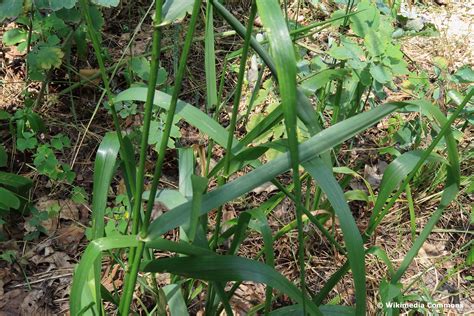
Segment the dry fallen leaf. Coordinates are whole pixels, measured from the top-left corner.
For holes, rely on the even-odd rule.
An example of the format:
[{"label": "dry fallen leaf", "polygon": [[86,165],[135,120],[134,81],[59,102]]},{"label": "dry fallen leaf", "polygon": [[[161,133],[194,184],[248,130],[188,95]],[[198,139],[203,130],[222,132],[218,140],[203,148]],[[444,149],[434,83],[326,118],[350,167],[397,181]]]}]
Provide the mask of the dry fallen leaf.
[{"label": "dry fallen leaf", "polygon": [[52,311],[50,310],[45,301],[48,298],[45,294],[43,290],[32,290],[24,299],[20,306],[20,315],[29,315],[46,316],[53,315]]},{"label": "dry fallen leaf", "polygon": [[96,85],[100,84],[101,80],[101,76],[95,77],[97,78],[92,79],[93,77],[100,73],[100,70],[98,69],[87,68],[83,69],[80,69],[79,72],[79,77],[80,75],[79,81],[85,79],[90,79],[90,82],[89,80],[88,85]]},{"label": "dry fallen leaf", "polygon": [[67,253],[55,251],[50,247],[45,247],[45,254],[37,254],[31,257],[29,260],[30,261],[37,265],[46,263],[50,264],[48,271],[54,268],[70,268],[74,266],[69,262],[73,260],[66,254]]},{"label": "dry fallen leaf", "polygon": [[275,185],[270,182],[267,182],[255,188],[252,192],[257,194],[264,193],[262,192],[270,193],[277,190],[278,189]]},{"label": "dry fallen leaf", "polygon": [[79,243],[84,236],[84,228],[74,224],[60,228],[57,232],[57,244],[64,249],[70,250],[75,250],[79,244]]},{"label": "dry fallen leaf", "polygon": [[59,202],[60,208],[61,206],[60,212],[60,216],[59,214],[60,219],[76,221],[79,220],[79,210],[77,204],[75,203],[71,200],[60,200]]},{"label": "dry fallen leaf", "polygon": [[19,311],[20,307],[28,293],[26,290],[20,289],[15,289],[8,292],[1,296],[0,297],[0,316],[4,316],[19,315]]}]

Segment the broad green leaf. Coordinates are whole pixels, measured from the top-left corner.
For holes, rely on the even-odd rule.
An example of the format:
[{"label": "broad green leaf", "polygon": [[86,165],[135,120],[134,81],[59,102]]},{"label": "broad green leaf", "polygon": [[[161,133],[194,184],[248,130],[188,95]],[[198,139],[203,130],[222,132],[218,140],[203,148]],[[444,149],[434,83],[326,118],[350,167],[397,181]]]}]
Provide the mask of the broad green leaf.
[{"label": "broad green leaf", "polygon": [[347,251],[349,262],[353,275],[355,287],[356,303],[356,313],[360,314],[365,313],[366,291],[365,266],[363,241],[358,228],[346,201],[342,190],[331,171],[319,157],[303,163],[305,169],[315,180],[326,195],[332,206],[339,220],[343,235]]},{"label": "broad green leaf", "polygon": [[311,77],[306,79],[302,82],[300,86],[303,91],[310,94],[314,94],[318,90],[323,87],[329,82],[333,80],[342,80],[345,76],[349,74],[349,70],[342,68],[340,69],[327,69],[322,71]]},{"label": "broad green leaf", "polygon": [[104,233],[104,221],[105,211],[110,184],[115,170],[119,148],[119,144],[117,136],[115,132],[111,132],[106,134],[102,140],[97,151],[94,167],[94,175],[92,205],[92,226],[93,228],[92,239],[103,237]]},{"label": "broad green leaf", "polygon": [[70,296],[70,315],[80,315],[80,313],[83,309],[92,304],[93,308],[100,310],[102,306],[96,306],[94,301],[83,301],[83,292],[88,286],[88,282],[90,275],[95,263],[100,261],[103,251],[114,249],[124,248],[137,247],[139,242],[137,236],[133,235],[127,236],[116,236],[101,238],[91,241],[84,252],[78,265],[74,273]]},{"label": "broad green leaf", "polygon": [[185,301],[182,293],[181,288],[178,284],[169,284],[171,285],[163,286],[163,290],[166,295],[167,302],[169,307],[171,316],[185,316],[189,315]]},{"label": "broad green leaf", "polygon": [[179,186],[178,184],[179,192],[182,194],[184,201],[193,195],[193,188],[190,176],[194,174],[195,166],[195,161],[194,150],[191,148],[179,148],[178,150],[179,176]]},{"label": "broad green leaf", "polygon": [[166,0],[163,6],[162,21],[160,25],[166,25],[182,19],[184,18],[186,14],[191,12],[195,0]]},{"label": "broad green leaf", "polygon": [[379,35],[372,29],[370,29],[364,38],[364,42],[368,52],[372,57],[376,57],[382,55],[385,51],[387,44],[387,42],[383,41]]},{"label": "broad green leaf", "polygon": [[96,4],[100,6],[109,7],[113,7],[117,6],[120,2],[120,0],[92,0],[92,3]]},{"label": "broad green leaf", "polygon": [[369,197],[367,193],[365,191],[361,190],[349,190],[351,191],[344,192],[344,197],[349,201],[360,201],[369,202]]},{"label": "broad green leaf", "polygon": [[32,186],[33,182],[29,179],[12,173],[2,172],[0,170],[0,184],[1,184],[11,189],[18,190],[23,190],[27,189]]},{"label": "broad green leaf", "polygon": [[52,68],[56,68],[60,67],[64,53],[59,47],[41,46],[36,50],[28,55],[28,59],[33,66],[39,69],[44,70],[49,70]]},{"label": "broad green leaf", "polygon": [[471,66],[467,65],[466,65],[457,70],[453,75],[453,77],[457,83],[470,83],[474,82],[474,71]]},{"label": "broad green leaf", "polygon": [[[167,208],[171,209],[176,207],[184,203],[188,202],[188,200],[183,194],[176,190],[164,189],[159,191],[158,191],[155,198],[155,202],[159,202],[164,204]],[[146,201],[150,200],[149,199],[149,191],[145,191],[143,194],[143,199]]]},{"label": "broad green leaf", "polygon": [[1,22],[6,18],[19,16],[22,13],[23,1],[21,0],[0,0],[0,22]]},{"label": "broad green leaf", "polygon": [[[95,239],[103,237],[105,224],[104,220],[109,188],[115,170],[117,158],[120,146],[116,133],[107,133],[104,137],[98,149],[94,166],[93,198],[92,203],[92,231],[91,238]],[[94,302],[100,302],[101,261],[97,260],[94,265],[94,269],[88,272],[89,280],[88,279],[89,288],[84,288],[84,291],[91,291]],[[93,310],[99,309],[102,307],[94,307]],[[83,297],[87,297],[85,292]]]},{"label": "broad green leaf", "polygon": [[328,52],[330,56],[336,59],[341,60],[347,60],[353,57],[351,53],[346,47],[342,46],[334,46],[336,47],[332,47]]},{"label": "broad green leaf", "polygon": [[351,25],[350,23],[352,29],[357,36],[364,38],[368,32],[372,29],[378,29],[380,22],[380,15],[377,8],[371,2],[367,0],[362,0],[357,6],[357,10],[359,13],[350,17]]},{"label": "broad green leaf", "polygon": [[2,187],[0,187],[0,200],[4,206],[5,205],[7,208],[14,209],[18,209],[20,206],[20,199],[12,192]]},{"label": "broad green leaf", "polygon": [[[176,116],[182,118],[190,124],[198,128],[201,132],[214,140],[218,144],[225,147],[227,143],[227,138],[228,132],[221,125],[197,108],[180,100],[178,100],[176,111]],[[145,102],[147,88],[137,87],[130,88],[117,95],[115,102],[130,101],[136,101]],[[154,104],[168,111],[171,96],[163,92],[156,90],[155,93]],[[239,147],[239,142],[234,139],[234,148]]]},{"label": "broad green leaf", "polygon": [[370,73],[376,81],[383,84],[383,83],[387,83],[391,81],[392,79],[392,74],[390,68],[382,64],[378,63],[372,63],[370,67]]},{"label": "broad green leaf", "polygon": [[189,229],[187,233],[188,238],[191,243],[194,241],[198,227],[199,223],[199,217],[201,212],[202,200],[202,194],[206,191],[208,184],[208,178],[202,177],[192,174],[191,177],[192,188],[193,192],[192,199],[192,209],[189,226]]},{"label": "broad green leaf", "polygon": [[[252,281],[266,284],[286,294],[295,301],[301,304],[303,301],[303,295],[295,286],[270,266],[259,262],[244,258],[235,256],[229,256],[207,255],[208,256],[186,257],[178,257],[144,262],[141,269],[146,272],[166,272],[193,278],[217,282],[238,281]],[[312,303],[310,299],[306,299],[306,306],[311,315],[322,315],[317,306]]]},{"label": "broad green leaf", "polygon": [[56,11],[63,9],[70,9],[74,7],[78,0],[49,0],[51,10]]},{"label": "broad green leaf", "polygon": [[26,31],[21,29],[15,28],[16,29],[11,29],[7,31],[3,34],[3,43],[8,46],[15,45],[22,42],[26,41],[27,37],[27,33]]},{"label": "broad green leaf", "polygon": [[373,209],[370,223],[380,220],[380,215],[379,213],[392,193],[406,176],[411,172],[422,155],[422,151],[410,151],[399,156],[386,167],[380,186],[379,192]]}]

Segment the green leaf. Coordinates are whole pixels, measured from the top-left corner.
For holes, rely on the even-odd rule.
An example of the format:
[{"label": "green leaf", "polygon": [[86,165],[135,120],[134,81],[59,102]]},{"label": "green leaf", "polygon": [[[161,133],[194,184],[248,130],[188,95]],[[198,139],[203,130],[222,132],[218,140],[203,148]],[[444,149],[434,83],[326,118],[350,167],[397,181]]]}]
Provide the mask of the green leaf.
[{"label": "green leaf", "polygon": [[77,2],[77,0],[49,0],[51,10],[56,11],[57,11],[64,8],[66,9],[70,9],[74,7]]},{"label": "green leaf", "polygon": [[62,58],[64,57],[64,53],[59,47],[41,46],[36,50],[28,55],[28,59],[33,66],[39,69],[44,70],[48,70],[52,68],[56,68],[60,67],[62,62]]},{"label": "green leaf", "polygon": [[333,80],[342,80],[345,76],[349,74],[349,70],[342,68],[340,69],[328,69],[324,70],[309,78],[304,80],[300,86],[302,90],[310,94],[314,94],[318,90],[323,87],[329,82]]},{"label": "green leaf", "polygon": [[21,29],[15,28],[16,29],[11,29],[4,33],[3,38],[3,43],[8,46],[15,45],[21,42],[22,42],[26,41],[27,37],[27,33],[26,31]]},{"label": "green leaf", "polygon": [[[338,316],[351,315],[355,315],[355,310],[353,307],[336,305],[323,305],[319,307],[321,313],[325,316]],[[270,316],[303,316],[303,309],[301,305],[292,305],[290,306],[286,306],[275,310],[269,313]]]},{"label": "green leaf", "polygon": [[109,7],[116,7],[120,2],[120,0],[92,0],[92,3],[96,4],[100,6]]},{"label": "green leaf", "polygon": [[[295,286],[280,274],[268,265],[242,257],[230,256],[206,255],[207,256],[187,257],[180,257],[149,261],[142,264],[142,270],[146,272],[166,272],[193,278],[217,282],[238,281],[252,281],[266,284],[286,294],[295,301],[302,304],[303,300],[303,295]],[[306,303],[307,310],[312,315],[322,315],[317,306],[307,298]]]},{"label": "green leaf", "polygon": [[162,19],[161,25],[165,25],[173,23],[184,18],[186,14],[191,12],[195,0],[166,0],[163,6]]},{"label": "green leaf", "polygon": [[84,188],[83,187],[75,186],[74,185],[71,196],[72,201],[76,203],[81,204],[87,203],[88,199],[88,195]]},{"label": "green leaf", "polygon": [[1,143],[0,146],[0,167],[5,167],[7,166],[8,156],[4,146]]},{"label": "green leaf", "polygon": [[[382,118],[398,109],[404,103],[388,103],[371,110],[354,116],[330,127],[317,134],[299,146],[300,156],[300,161],[303,162],[310,160],[376,123]],[[262,184],[271,180],[278,175],[286,171],[290,168],[289,155],[286,153],[246,174],[204,195],[203,200],[202,215],[215,208],[252,190]],[[165,213],[151,223],[149,231],[149,238],[153,239],[170,230],[182,225],[189,219],[191,207],[191,203],[187,202]]]},{"label": "green leaf", "polygon": [[214,23],[214,18],[213,7],[211,2],[207,2],[206,7],[206,19],[205,42],[205,61],[206,87],[207,95],[206,93],[207,109],[209,110],[216,106],[218,102],[217,89],[216,61],[215,48]]},{"label": "green leaf", "polygon": [[[104,236],[104,228],[105,224],[104,220],[109,188],[115,170],[117,158],[120,146],[116,132],[112,132],[105,135],[97,151],[94,167],[93,195],[92,206],[92,225],[91,238],[96,239]],[[84,297],[87,297],[88,292],[92,293],[92,302],[100,302],[100,297],[101,293],[100,289],[101,261],[97,260],[94,265],[94,269],[88,272],[89,287],[84,287]],[[100,310],[101,306],[96,308]]]},{"label": "green leaf", "polygon": [[164,294],[165,293],[171,316],[185,316],[189,315],[187,307],[180,287],[178,284],[171,284],[163,287]]},{"label": "green leaf", "polygon": [[465,65],[467,66],[462,67],[455,72],[453,76],[456,82],[461,83],[470,83],[474,82],[474,71],[471,66]]},{"label": "green leaf", "polygon": [[[102,251],[113,249],[122,248],[137,247],[139,242],[137,236],[133,235],[128,236],[117,236],[101,238],[91,241],[85,250],[74,274],[70,295],[70,311],[71,315],[80,315],[80,312],[88,306],[92,306],[96,310],[101,310],[103,307],[95,305],[95,302],[91,296],[83,296],[83,291],[89,286],[87,286],[90,276],[91,270],[96,262],[100,262]],[[83,298],[88,298],[88,299],[83,302]]]},{"label": "green leaf", "polygon": [[380,22],[380,15],[377,8],[370,2],[366,0],[362,0],[357,6],[357,11],[360,13],[350,16],[351,25],[350,23],[352,29],[357,36],[364,38],[368,32],[372,29],[378,29]]},{"label": "green leaf", "polygon": [[17,138],[17,149],[22,152],[23,152],[28,149],[33,149],[37,147],[38,142],[36,138],[32,133],[24,132],[23,134],[24,138]]},{"label": "green leaf", "polygon": [[364,42],[368,52],[372,57],[376,57],[382,55],[385,51],[387,44],[387,42],[383,41],[377,33],[372,29],[371,29],[369,30],[368,30],[366,35],[364,38]]},{"label": "green leaf", "polygon": [[32,186],[33,182],[29,179],[12,173],[2,172],[0,170],[0,184],[1,184],[9,188],[17,190],[23,190],[27,189]]},{"label": "green leaf", "polygon": [[0,201],[7,207],[13,209],[17,209],[19,208],[21,203],[19,198],[12,192],[2,187],[0,187]]},{"label": "green leaf", "polygon": [[0,111],[0,121],[4,120],[8,120],[12,117],[11,116],[7,111],[1,110]]},{"label": "green leaf", "polygon": [[[227,137],[228,133],[227,130],[214,120],[197,108],[183,101],[178,100],[176,111],[176,116],[182,118],[190,124],[196,127],[204,134],[211,138],[218,144],[225,147],[227,143]],[[137,87],[130,88],[117,95],[115,102],[134,101],[145,102],[146,96],[147,88]],[[168,111],[171,98],[171,96],[161,91],[156,90],[155,93],[154,104]],[[235,148],[239,146],[239,142],[235,139],[233,143]]]},{"label": "green leaf", "polygon": [[355,287],[356,303],[356,314],[364,313],[366,300],[366,286],[364,252],[363,241],[358,228],[347,203],[345,199],[344,194],[339,184],[334,177],[331,170],[324,163],[320,158],[316,158],[303,164],[305,169],[315,180],[326,195],[332,206],[339,220],[348,254],[349,261],[353,275]]},{"label": "green leaf", "polygon": [[22,13],[23,1],[19,0],[1,0],[0,3],[0,22],[1,22],[6,18],[19,16]]},{"label": "green leaf", "polygon": [[95,239],[103,236],[105,210],[106,206],[108,193],[111,181],[115,170],[117,158],[119,150],[119,143],[117,135],[114,131],[105,135],[97,151],[94,167],[93,198],[92,202],[93,230],[92,238]]},{"label": "green leaf", "polygon": [[383,83],[387,83],[391,81],[392,79],[392,74],[390,68],[382,64],[377,63],[372,63],[370,67],[370,73],[376,81],[383,84]]}]

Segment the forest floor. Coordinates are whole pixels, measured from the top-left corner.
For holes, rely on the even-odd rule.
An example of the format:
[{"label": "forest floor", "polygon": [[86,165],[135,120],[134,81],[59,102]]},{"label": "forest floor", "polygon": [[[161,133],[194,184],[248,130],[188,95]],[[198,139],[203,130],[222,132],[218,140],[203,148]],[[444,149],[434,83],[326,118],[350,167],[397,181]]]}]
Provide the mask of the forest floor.
[{"label": "forest floor", "polygon": [[[58,159],[69,164],[76,174],[76,185],[84,188],[87,194],[85,201],[78,203],[71,198],[71,186],[55,183],[37,173],[31,166],[32,157],[19,153],[12,158],[14,172],[31,177],[35,183],[32,197],[38,210],[56,210],[57,216],[53,216],[42,222],[44,231],[39,238],[27,241],[22,238],[31,228],[20,215],[14,219],[16,225],[0,226],[9,239],[0,243],[0,315],[67,315],[69,292],[74,265],[78,262],[87,243],[85,235],[90,219],[90,197],[92,190],[94,156],[102,136],[113,129],[111,120],[106,110],[95,108],[101,92],[96,88],[100,81],[74,91],[69,95],[58,96],[66,73],[58,70],[39,111],[45,121],[51,135],[62,133],[70,138],[72,146],[64,150]],[[453,315],[474,314],[474,277],[472,269],[463,265],[467,250],[459,248],[472,238],[473,222],[466,214],[470,214],[474,198],[464,189],[447,210],[402,280],[411,295],[428,297],[435,302],[463,304],[463,309],[452,309]],[[437,80],[432,68],[437,58],[442,57],[447,61],[449,70],[454,71],[465,65],[474,65],[474,3],[470,1],[451,1],[446,5],[427,4],[404,8],[405,13],[423,23],[433,23],[440,34],[436,36],[415,35],[402,40],[402,47],[407,58],[417,67],[426,71],[431,79]],[[383,245],[394,265],[399,264],[412,244],[407,205],[400,200],[385,218],[376,236],[375,244]],[[21,91],[25,84],[23,55],[9,47],[1,47],[3,59],[0,64],[4,84],[0,86],[0,107],[12,112],[22,107]],[[307,283],[314,292],[343,264],[343,258],[334,258],[332,250],[313,226],[306,226],[307,244],[317,256],[309,257],[307,263]],[[351,153],[354,162],[365,165],[364,177],[376,187],[382,176],[386,162],[377,153],[374,138],[383,136],[380,132],[383,123],[359,136],[360,149]],[[203,68],[203,43],[199,42],[193,45],[193,62],[188,70],[195,77],[186,81],[180,98],[204,105],[205,82]],[[121,23],[133,27],[133,15],[115,10],[104,32],[104,42],[108,47],[112,59],[118,59],[123,53],[130,34],[119,32]],[[297,234],[286,234],[275,246],[276,268],[289,279],[298,282],[299,274],[293,244]],[[386,273],[386,267],[374,256],[367,261],[368,305],[370,315],[375,315],[379,298],[379,281]],[[421,229],[439,202],[440,194],[428,195],[429,183],[420,186],[413,193],[417,217],[416,226]],[[265,287],[249,282],[239,288],[232,307],[243,316],[248,308],[264,298]],[[466,128],[459,144],[461,156],[467,157],[461,167],[463,176],[470,177],[474,173],[473,148],[474,130],[472,126]],[[226,205],[229,214],[233,214],[249,206],[257,204],[272,196],[273,186],[259,188],[243,200]],[[338,304],[353,304],[352,280],[350,273],[335,288],[331,294],[331,302]],[[291,203],[285,199],[276,209],[269,224],[276,231],[294,219]],[[176,187],[178,180],[175,152],[169,152],[162,187]],[[227,52],[238,48],[241,42],[236,36],[220,38],[216,60],[220,68]],[[129,53],[136,55],[145,52],[152,30],[147,20]],[[121,288],[123,273],[117,265],[104,265],[109,277],[102,282],[108,288]],[[370,207],[357,202],[350,203],[359,227],[364,227],[370,215]],[[181,127],[182,142],[199,146],[204,142],[188,125]],[[252,257],[260,250],[262,241],[255,239],[241,246],[240,255]],[[117,177],[110,192],[110,201],[125,193],[123,180]],[[172,49],[164,51],[164,67],[172,74],[174,53]],[[300,11],[303,20],[317,16],[321,21],[329,17],[324,11],[312,12]],[[401,90],[388,96],[395,100],[405,100],[413,96]],[[123,123],[128,127],[141,123],[140,115],[131,115]],[[76,68],[94,70],[95,65],[79,60]],[[77,121],[75,125],[70,108],[71,98],[74,99]],[[235,73],[229,73],[226,88],[230,89],[235,80]],[[118,75],[113,84],[119,92],[124,79]],[[37,91],[40,83],[30,83],[28,90]],[[245,9],[235,7],[236,12],[245,17]],[[11,26],[0,27],[0,34]],[[164,39],[168,44],[172,43],[172,37]],[[170,276],[162,275],[164,284]],[[284,306],[285,300],[276,303]],[[2,139],[7,134],[0,131]],[[324,34],[329,36],[333,29]]]}]

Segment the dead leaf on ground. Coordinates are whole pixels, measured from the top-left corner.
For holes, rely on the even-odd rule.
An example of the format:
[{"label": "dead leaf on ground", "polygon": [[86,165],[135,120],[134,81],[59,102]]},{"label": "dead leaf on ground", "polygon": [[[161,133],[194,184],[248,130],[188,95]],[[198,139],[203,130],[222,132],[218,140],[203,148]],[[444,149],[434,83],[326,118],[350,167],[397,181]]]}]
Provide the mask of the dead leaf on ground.
[{"label": "dead leaf on ground", "polygon": [[12,280],[12,273],[11,269],[7,268],[0,268],[0,297],[5,294],[4,291],[4,285],[8,283]]},{"label": "dead leaf on ground", "polygon": [[388,165],[385,161],[379,160],[377,164],[375,165],[365,165],[364,172],[364,178],[369,182],[372,187],[372,189],[377,189],[380,185],[384,172]]},{"label": "dead leaf on ground", "polygon": [[79,244],[79,243],[84,236],[84,228],[74,224],[60,228],[57,232],[57,244],[64,249],[71,250],[75,250]]},{"label": "dead leaf on ground", "polygon": [[60,216],[60,219],[76,221],[80,220],[79,219],[79,212],[78,205],[71,200],[61,200],[60,199],[59,204],[61,208],[59,218]]},{"label": "dead leaf on ground", "polygon": [[275,185],[270,182],[267,182],[255,188],[252,192],[257,194],[264,193],[262,192],[270,193],[277,190],[278,189]]},{"label": "dead leaf on ground", "polygon": [[120,267],[120,265],[116,264],[113,268],[111,273],[110,274],[106,272],[101,282],[104,287],[110,292],[112,292],[116,289],[120,288],[122,286],[123,282],[120,278],[116,279],[116,276],[118,271]]},{"label": "dead leaf on ground", "polygon": [[1,296],[0,297],[0,316],[7,316],[20,315],[19,313],[20,307],[28,293],[26,290],[20,289],[15,289],[8,292]]},{"label": "dead leaf on ground", "polygon": [[46,316],[53,315],[53,313],[47,305],[46,299],[48,299],[43,290],[32,290],[24,299],[20,306],[20,315],[29,315]]},{"label": "dead leaf on ground", "polygon": [[38,253],[32,256],[29,260],[30,261],[37,265],[42,264],[50,264],[48,270],[55,268],[70,268],[74,266],[69,262],[73,260],[66,253],[62,252],[56,251],[51,247],[47,246],[44,250],[44,253]]}]

